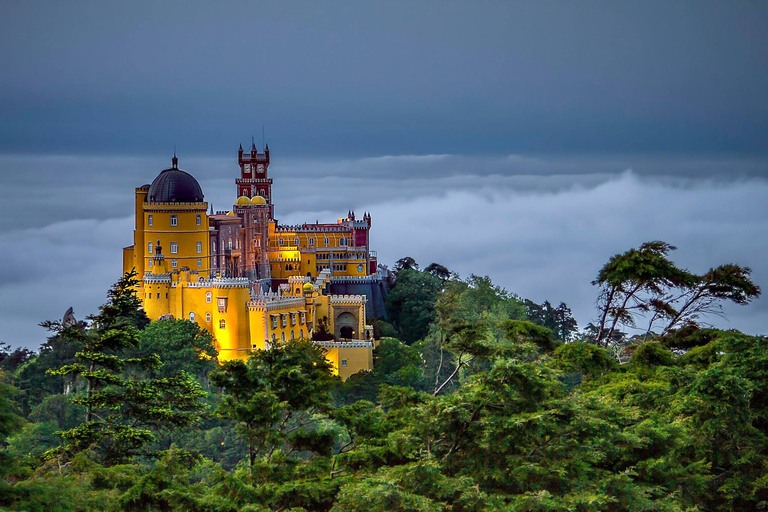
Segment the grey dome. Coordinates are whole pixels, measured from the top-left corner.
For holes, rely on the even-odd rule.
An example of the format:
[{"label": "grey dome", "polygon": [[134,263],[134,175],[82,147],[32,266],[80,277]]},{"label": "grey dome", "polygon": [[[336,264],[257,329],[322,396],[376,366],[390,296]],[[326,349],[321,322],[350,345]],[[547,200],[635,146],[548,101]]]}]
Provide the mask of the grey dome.
[{"label": "grey dome", "polygon": [[148,202],[203,202],[204,196],[201,187],[195,178],[185,171],[178,169],[177,165],[178,159],[174,156],[173,163],[173,167],[162,171],[155,179],[150,186],[147,194]]}]

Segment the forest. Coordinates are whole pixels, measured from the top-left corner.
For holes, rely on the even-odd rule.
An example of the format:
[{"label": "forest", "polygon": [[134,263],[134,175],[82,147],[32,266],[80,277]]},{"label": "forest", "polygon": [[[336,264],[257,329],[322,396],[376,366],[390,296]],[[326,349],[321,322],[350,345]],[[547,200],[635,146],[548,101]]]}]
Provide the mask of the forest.
[{"label": "forest", "polygon": [[180,320],[148,321],[134,292],[135,274],[119,278],[99,311],[80,321],[70,317],[41,323],[51,334],[37,352],[0,345],[0,509],[19,511],[301,511],[651,511],[768,510],[768,338],[712,328],[708,322],[728,303],[745,305],[761,295],[748,267],[725,263],[699,275],[677,266],[670,257],[674,247],[658,240],[610,257],[595,278],[595,320],[580,329],[566,304],[557,301],[537,303],[518,296],[477,274],[462,278],[436,262],[422,269],[412,257],[401,258],[392,269],[386,301],[388,319],[371,319],[378,343],[374,353],[374,371],[355,375],[343,382],[334,376],[321,348],[308,340],[295,340],[253,353],[247,360],[218,363],[214,339],[192,321]]}]

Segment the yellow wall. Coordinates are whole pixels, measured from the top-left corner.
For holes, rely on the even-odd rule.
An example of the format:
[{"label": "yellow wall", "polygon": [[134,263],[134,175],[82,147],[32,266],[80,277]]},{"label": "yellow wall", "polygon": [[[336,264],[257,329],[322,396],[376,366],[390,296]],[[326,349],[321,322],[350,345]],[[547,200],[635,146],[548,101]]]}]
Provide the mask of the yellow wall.
[{"label": "yellow wall", "polygon": [[[363,371],[371,371],[373,368],[372,348],[364,347],[334,346],[332,347],[325,347],[326,353],[326,358],[334,365],[334,374],[345,380],[356,373]],[[346,360],[346,366],[343,365]]]},{"label": "yellow wall", "polygon": [[[141,219],[137,216],[137,226],[140,220],[144,227],[141,246],[138,243],[139,235],[135,247],[138,261],[140,255],[143,260],[142,265],[155,274],[156,270],[148,264],[155,251],[158,239],[170,270],[179,269],[185,266],[197,271],[207,277],[209,268],[209,221],[206,212],[208,203],[143,203]],[[171,242],[177,243],[178,253],[171,253]],[[176,227],[171,225],[171,215],[176,215],[177,221]],[[152,215],[152,226],[149,225],[149,215]],[[197,245],[199,241],[201,252],[197,253]],[[152,245],[152,252],[148,251],[150,241]],[[176,267],[172,267],[172,260],[176,260]],[[200,225],[196,225],[198,215],[200,219]]]}]

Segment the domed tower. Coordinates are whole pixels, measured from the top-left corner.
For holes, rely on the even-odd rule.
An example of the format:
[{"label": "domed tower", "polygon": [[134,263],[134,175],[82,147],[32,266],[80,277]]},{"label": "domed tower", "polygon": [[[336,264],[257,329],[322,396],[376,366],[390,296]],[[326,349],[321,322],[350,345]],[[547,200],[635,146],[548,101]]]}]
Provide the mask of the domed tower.
[{"label": "domed tower", "polygon": [[[208,277],[209,261],[209,253],[207,205],[204,201],[203,191],[195,178],[178,167],[178,159],[174,153],[171,167],[160,172],[151,184],[136,188],[134,246],[124,249],[124,270],[129,271],[135,266],[141,280],[145,274],[163,274],[176,271],[186,267],[204,277]],[[157,268],[155,248],[159,244],[163,247],[164,264],[162,269]]]}]

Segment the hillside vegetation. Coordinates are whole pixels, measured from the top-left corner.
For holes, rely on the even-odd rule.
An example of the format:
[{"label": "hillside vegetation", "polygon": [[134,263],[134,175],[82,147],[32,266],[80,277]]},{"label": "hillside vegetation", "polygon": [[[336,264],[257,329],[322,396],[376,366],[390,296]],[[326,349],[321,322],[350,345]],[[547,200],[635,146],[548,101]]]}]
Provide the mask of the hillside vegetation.
[{"label": "hillside vegetation", "polygon": [[423,511],[768,510],[768,338],[708,328],[705,320],[726,301],[745,304],[761,294],[746,268],[728,263],[699,276],[675,266],[668,256],[673,247],[658,241],[610,258],[598,275],[596,321],[580,331],[566,303],[534,303],[494,285],[489,278],[473,275],[463,280],[438,263],[421,270],[412,257],[399,260],[393,270],[387,304],[389,319],[373,321],[379,341],[373,372],[355,375],[343,383],[333,376],[320,348],[301,339],[219,365],[213,339],[193,323],[182,320],[147,321],[131,288],[135,275],[126,275],[109,291],[106,305],[86,321],[44,322],[52,334],[37,352],[0,347],[0,508],[31,511],[174,510],[199,511]]}]

